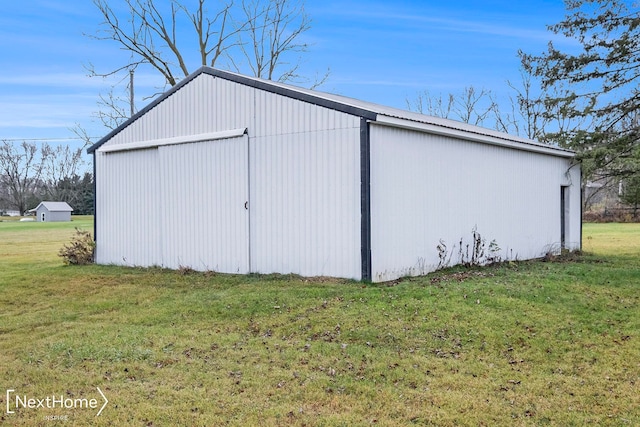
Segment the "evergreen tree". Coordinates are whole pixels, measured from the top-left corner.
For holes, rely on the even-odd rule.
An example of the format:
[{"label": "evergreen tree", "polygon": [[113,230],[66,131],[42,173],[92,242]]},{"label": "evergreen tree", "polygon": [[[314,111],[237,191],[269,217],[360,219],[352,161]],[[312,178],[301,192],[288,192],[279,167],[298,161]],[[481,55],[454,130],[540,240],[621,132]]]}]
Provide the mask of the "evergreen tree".
[{"label": "evergreen tree", "polygon": [[564,20],[548,28],[553,32],[575,40],[581,45],[577,52],[563,52],[550,41],[547,52],[537,56],[521,53],[523,67],[541,78],[544,89],[553,88],[557,96],[545,98],[544,102],[549,114],[585,119],[586,126],[583,130],[561,131],[549,136],[564,146],[577,150],[583,162],[583,171],[587,177],[596,170],[603,175],[624,177],[640,172],[640,132],[637,113],[640,108],[640,93],[638,87],[640,80],[640,3],[617,0],[566,0],[568,13]]},{"label": "evergreen tree", "polygon": [[634,217],[637,216],[637,212],[640,205],[640,174],[636,174],[625,179],[622,184],[623,190],[621,196],[622,202],[631,206],[634,208]]}]

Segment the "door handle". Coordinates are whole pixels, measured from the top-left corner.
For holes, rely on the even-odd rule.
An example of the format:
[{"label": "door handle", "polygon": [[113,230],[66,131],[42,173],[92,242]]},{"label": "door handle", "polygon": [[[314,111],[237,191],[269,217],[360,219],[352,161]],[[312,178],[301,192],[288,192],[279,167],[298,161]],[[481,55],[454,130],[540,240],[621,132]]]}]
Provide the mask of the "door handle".
[{"label": "door handle", "polygon": [[245,210],[248,210],[248,201],[246,201],[244,205]]}]

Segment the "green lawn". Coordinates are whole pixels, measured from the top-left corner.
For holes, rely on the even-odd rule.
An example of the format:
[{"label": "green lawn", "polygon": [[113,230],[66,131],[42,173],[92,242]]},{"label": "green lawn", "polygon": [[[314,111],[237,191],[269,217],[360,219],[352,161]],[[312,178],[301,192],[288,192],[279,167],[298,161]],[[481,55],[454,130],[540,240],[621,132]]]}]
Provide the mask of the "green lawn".
[{"label": "green lawn", "polygon": [[[73,235],[75,227],[92,230],[91,217],[58,224],[0,222],[0,425],[250,426],[254,425],[343,426],[469,425],[640,426],[640,224],[585,224],[583,233],[586,255],[556,262],[524,262],[472,270],[456,269],[388,284],[366,285],[349,281],[281,276],[235,276],[98,266],[64,266],[56,253]],[[98,418],[94,409],[15,408],[15,395],[42,398],[53,395],[72,399],[97,397],[98,386],[110,401]],[[16,390],[9,397],[8,414],[6,389]]]}]

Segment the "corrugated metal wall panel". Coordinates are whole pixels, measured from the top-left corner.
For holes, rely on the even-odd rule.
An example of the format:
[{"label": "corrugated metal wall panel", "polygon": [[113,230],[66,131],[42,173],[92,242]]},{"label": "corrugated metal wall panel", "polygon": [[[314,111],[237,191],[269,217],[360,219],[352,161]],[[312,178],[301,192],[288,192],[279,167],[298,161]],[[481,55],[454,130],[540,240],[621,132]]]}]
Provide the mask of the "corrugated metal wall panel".
[{"label": "corrugated metal wall panel", "polygon": [[255,109],[256,113],[255,120],[251,122],[250,134],[257,136],[284,135],[293,133],[308,132],[342,129],[349,129],[359,125],[359,117],[350,115],[289,98],[269,92],[259,90],[254,92],[255,98]]},{"label": "corrugated metal wall panel", "polygon": [[244,204],[248,200],[247,137],[243,137],[125,152],[105,153],[98,152],[98,168],[99,172],[97,204],[98,226],[97,262],[122,265],[151,266],[155,265],[172,268],[189,267],[200,270],[211,270],[233,273],[248,273],[248,214]]},{"label": "corrugated metal wall panel", "polygon": [[486,241],[487,245],[494,239],[500,247],[502,258],[528,259],[544,255],[545,251],[560,247],[560,186],[568,184],[566,173],[569,166],[569,160],[400,129],[371,124],[371,191],[373,280],[378,281],[388,280],[407,275],[423,274],[436,268],[439,262],[437,246],[441,238],[447,246],[452,264],[457,263],[461,238],[464,253],[467,244],[472,245],[472,234],[474,227]]},{"label": "corrugated metal wall panel", "polygon": [[[360,201],[359,118],[300,101],[202,74],[160,103],[107,142],[104,146],[242,128],[248,128],[251,153],[238,151],[240,141],[186,144],[160,148],[158,184],[153,200],[149,200],[145,210],[161,221],[155,234],[162,236],[160,257],[155,255],[151,263],[176,268],[183,266],[235,273],[248,271],[292,273],[360,278]],[[119,248],[130,240],[126,232],[118,233],[107,241],[98,229],[98,247]],[[128,187],[133,176],[107,183],[99,170],[99,193]],[[250,189],[251,222],[247,227],[246,210],[237,217],[231,213],[241,200],[242,210],[247,199],[247,185]],[[237,237],[244,232],[242,224],[252,233],[242,247]],[[98,211],[102,228],[114,213]],[[130,166],[141,160],[139,154],[122,162]],[[237,260],[244,251],[250,259],[251,266]],[[106,254],[100,260],[111,264],[116,253]],[[220,241],[207,240],[215,234]],[[125,166],[113,166],[114,170]]]},{"label": "corrugated metal wall panel", "polygon": [[[360,264],[360,193],[359,126],[357,128],[277,135],[254,138],[250,140],[251,164],[250,208],[251,212],[251,262],[253,271],[263,273],[293,273],[308,276],[333,276],[359,279],[361,275]],[[283,121],[275,126],[283,126]]]},{"label": "corrugated metal wall panel", "polygon": [[96,262],[102,264],[112,264],[132,266],[145,266],[162,265],[162,236],[158,211],[161,207],[158,197],[159,188],[158,149],[148,149],[121,153],[96,153],[97,171],[100,177],[96,181],[97,188],[96,201],[97,232]]},{"label": "corrugated metal wall panel", "polygon": [[204,271],[209,270],[228,273],[248,273],[248,211],[244,208],[248,198],[247,136],[243,137],[163,147],[159,149],[162,174],[161,185],[163,196],[161,214],[162,218],[164,266],[175,269],[182,266]]},{"label": "corrugated metal wall panel", "polygon": [[110,145],[221,131],[249,127],[251,136],[263,136],[353,128],[360,118],[262,90],[256,89],[204,74],[196,78],[149,111],[109,140],[105,145]]},{"label": "corrugated metal wall panel", "polygon": [[138,141],[142,141],[226,130],[250,126],[251,135],[259,136],[305,132],[330,129],[342,129],[352,127],[356,117],[265,91],[252,88],[203,74],[166,99],[112,138],[106,144],[110,145]]},{"label": "corrugated metal wall panel", "polygon": [[360,201],[359,118],[349,115],[261,90],[256,90],[254,119],[249,127],[250,143],[250,201],[251,267],[253,272],[268,273],[293,273],[308,276],[324,275],[359,279],[361,275],[360,254]]},{"label": "corrugated metal wall panel", "polygon": [[139,141],[168,138],[185,135],[191,135],[247,127],[252,118],[253,107],[253,89],[207,75],[203,74],[186,85],[124,129],[104,145],[109,145]]}]

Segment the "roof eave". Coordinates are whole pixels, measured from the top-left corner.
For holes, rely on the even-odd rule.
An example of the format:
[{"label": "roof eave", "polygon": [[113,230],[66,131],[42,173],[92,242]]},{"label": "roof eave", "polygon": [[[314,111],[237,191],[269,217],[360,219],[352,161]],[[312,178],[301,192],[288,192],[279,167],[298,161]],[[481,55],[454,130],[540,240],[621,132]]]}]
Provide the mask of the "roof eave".
[{"label": "roof eave", "polygon": [[510,136],[509,134],[492,135],[448,127],[438,124],[433,124],[425,123],[394,117],[387,116],[379,114],[375,123],[381,125],[419,131],[427,133],[451,137],[481,143],[499,146],[526,151],[567,158],[571,158],[575,157],[575,152],[557,147],[551,146],[520,138]]},{"label": "roof eave", "polygon": [[316,95],[296,90],[293,88],[285,87],[266,80],[249,77],[238,74],[203,66],[171,88],[133,116],[97,142],[87,149],[87,154],[92,154],[105,143],[152,109],[200,75],[205,74],[244,85],[302,101],[322,106],[331,109],[372,120],[376,119],[377,113],[372,111],[355,106],[335,101]]},{"label": "roof eave", "polygon": [[415,130],[477,142],[567,158],[574,158],[576,154],[572,151],[501,133],[487,130],[478,130],[472,126],[454,125],[448,126],[445,120],[440,120],[436,123],[418,120],[410,117],[404,118],[386,114],[382,111],[377,111],[367,103],[359,106],[357,102],[347,103],[336,100],[322,94],[289,86],[266,80],[249,77],[239,74],[203,66],[181,81],[100,140],[87,149],[87,153],[91,154],[124,129],[193,80],[202,74],[208,75],[298,100],[310,103],[363,118],[377,124]]}]

